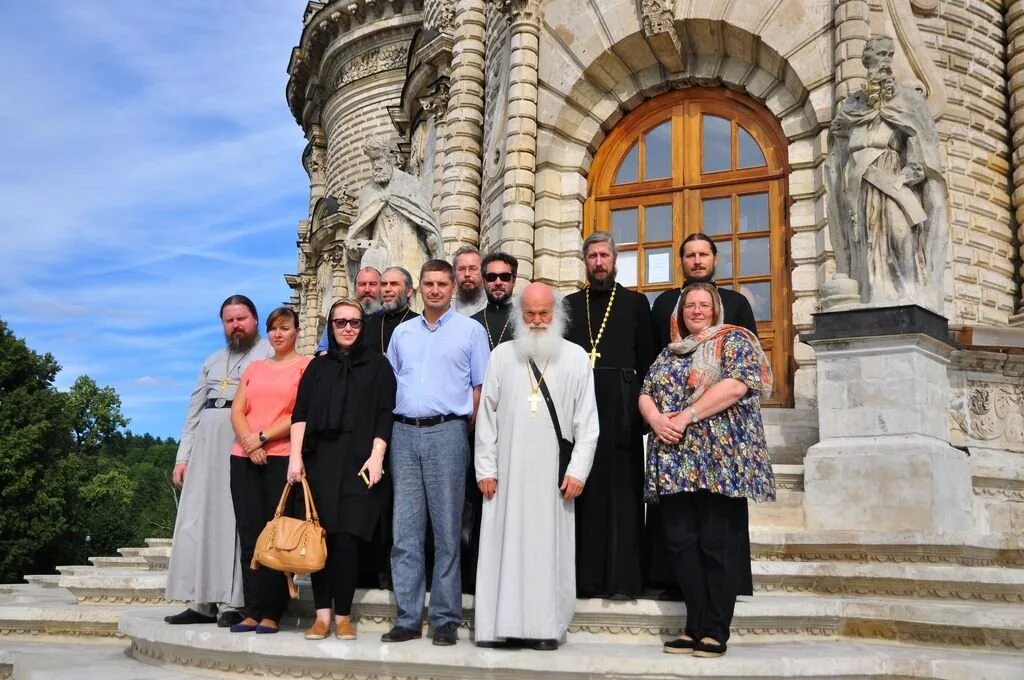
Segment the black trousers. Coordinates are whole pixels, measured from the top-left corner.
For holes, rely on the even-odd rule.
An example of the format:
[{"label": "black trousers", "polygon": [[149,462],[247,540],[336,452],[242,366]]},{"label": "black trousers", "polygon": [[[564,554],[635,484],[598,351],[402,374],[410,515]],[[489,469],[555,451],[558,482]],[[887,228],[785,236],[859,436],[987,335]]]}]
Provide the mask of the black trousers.
[{"label": "black trousers", "polygon": [[289,602],[286,578],[283,573],[264,567],[254,570],[250,566],[259,534],[274,515],[278,502],[286,484],[288,456],[269,456],[265,465],[255,465],[248,457],[230,456],[230,487],[240,545],[240,556],[245,606],[244,611],[245,615],[258,621],[264,618],[279,621]]},{"label": "black trousers", "polygon": [[326,537],[327,549],[327,560],[323,570],[311,574],[314,603],[316,609],[333,609],[336,616],[349,616],[359,574],[359,553],[365,542],[350,533],[328,533]]},{"label": "black trousers", "polygon": [[740,545],[744,536],[745,500],[700,490],[695,492],[683,492],[660,497],[663,531],[672,568],[680,587],[687,608],[686,634],[697,640],[707,636],[723,643],[727,641],[736,598],[740,585]]}]

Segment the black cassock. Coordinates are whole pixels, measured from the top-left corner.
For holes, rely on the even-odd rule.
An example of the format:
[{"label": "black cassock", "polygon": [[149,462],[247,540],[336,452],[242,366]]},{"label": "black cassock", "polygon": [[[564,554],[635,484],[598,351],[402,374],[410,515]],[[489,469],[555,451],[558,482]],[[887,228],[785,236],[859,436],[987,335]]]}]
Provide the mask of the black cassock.
[{"label": "black cassock", "polygon": [[[644,507],[642,497],[644,473],[643,427],[638,408],[639,389],[654,356],[650,308],[647,297],[616,284],[615,299],[603,334],[597,344],[598,357],[594,371],[596,399],[601,430],[591,471],[582,495],[575,500],[577,593],[579,597],[640,596],[643,588],[641,561]],[[591,352],[591,336],[596,339],[611,296],[611,291],[590,292],[590,334],[587,329],[586,289],[567,296],[570,323],[565,338]]]},{"label": "black cassock", "polygon": [[[644,585],[654,590],[667,591],[666,599],[682,599],[666,551],[659,507],[653,504],[648,507],[644,541]],[[657,354],[670,343],[670,317],[677,307],[681,288],[675,288],[661,293],[654,302],[652,312],[653,331]],[[757,336],[756,320],[747,298],[742,294],[730,289],[719,288],[725,323],[744,327]],[[739,558],[739,573],[738,595],[753,595],[747,508],[744,503],[742,520],[745,526],[744,537]],[[685,328],[680,328],[681,334],[685,335]]]},{"label": "black cassock", "polygon": [[365,342],[368,349],[380,354],[386,354],[387,346],[394,331],[400,323],[418,317],[418,313],[407,308],[404,310],[392,313],[382,312],[367,318],[365,322]]}]

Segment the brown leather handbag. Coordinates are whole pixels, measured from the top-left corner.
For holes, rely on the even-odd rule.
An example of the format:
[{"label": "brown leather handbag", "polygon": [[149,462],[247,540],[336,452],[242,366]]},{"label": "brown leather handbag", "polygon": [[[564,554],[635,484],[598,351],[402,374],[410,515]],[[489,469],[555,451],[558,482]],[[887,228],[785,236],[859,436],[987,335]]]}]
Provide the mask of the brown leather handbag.
[{"label": "brown leather handbag", "polygon": [[299,595],[293,579],[295,573],[310,573],[322,570],[326,562],[326,531],[321,525],[307,481],[304,477],[301,481],[305,505],[305,520],[288,517],[283,514],[293,483],[287,483],[273,517],[259,535],[250,566],[253,571],[261,566],[287,573],[290,596],[294,599]]}]

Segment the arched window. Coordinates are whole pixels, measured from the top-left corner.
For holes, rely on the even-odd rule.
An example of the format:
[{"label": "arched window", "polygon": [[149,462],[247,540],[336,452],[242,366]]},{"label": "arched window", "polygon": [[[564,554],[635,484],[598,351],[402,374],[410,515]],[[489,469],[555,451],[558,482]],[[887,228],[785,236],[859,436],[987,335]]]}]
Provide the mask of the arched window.
[{"label": "arched window", "polygon": [[714,240],[718,250],[717,285],[744,293],[753,308],[763,346],[772,363],[777,388],[769,404],[790,405],[792,336],[788,246],[785,203],[787,174],[786,141],[774,116],[746,96],[721,88],[689,88],[650,99],[620,121],[597,150],[589,182],[589,193],[584,212],[585,235],[596,229],[611,232],[619,245],[618,282],[645,293],[653,300],[661,291],[682,285],[682,270],[677,251],[687,235],[702,231]]}]

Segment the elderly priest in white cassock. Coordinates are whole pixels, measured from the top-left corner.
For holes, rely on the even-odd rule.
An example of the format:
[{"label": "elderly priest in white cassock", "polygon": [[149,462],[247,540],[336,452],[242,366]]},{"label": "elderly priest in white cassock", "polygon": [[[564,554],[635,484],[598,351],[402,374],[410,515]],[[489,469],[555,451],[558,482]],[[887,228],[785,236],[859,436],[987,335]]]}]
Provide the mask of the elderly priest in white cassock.
[{"label": "elderly priest in white cassock", "polygon": [[[482,646],[518,645],[541,650],[557,650],[573,615],[576,595],[574,499],[582,493],[593,461],[599,430],[593,375],[585,350],[562,338],[567,316],[551,288],[541,283],[532,283],[514,303],[515,340],[496,346],[490,357],[476,421],[475,475],[484,496],[475,600],[475,641]],[[557,415],[562,444],[552,420],[548,398]],[[560,470],[560,448],[569,463],[563,474]]]}]

